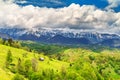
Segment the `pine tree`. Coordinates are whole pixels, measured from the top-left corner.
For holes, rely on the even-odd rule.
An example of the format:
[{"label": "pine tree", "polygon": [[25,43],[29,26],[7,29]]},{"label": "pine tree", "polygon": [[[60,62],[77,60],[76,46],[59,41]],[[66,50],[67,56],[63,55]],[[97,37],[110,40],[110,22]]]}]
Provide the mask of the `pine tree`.
[{"label": "pine tree", "polygon": [[12,56],[12,54],[10,50],[7,52],[6,61],[6,68],[9,68],[9,66],[12,62],[13,61]]}]

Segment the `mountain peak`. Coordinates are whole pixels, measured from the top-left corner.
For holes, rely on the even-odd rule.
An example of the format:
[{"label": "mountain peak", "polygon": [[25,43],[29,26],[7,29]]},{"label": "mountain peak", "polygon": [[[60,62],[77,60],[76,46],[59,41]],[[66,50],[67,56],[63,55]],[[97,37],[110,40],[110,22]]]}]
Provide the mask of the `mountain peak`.
[{"label": "mountain peak", "polygon": [[116,34],[102,33],[97,32],[93,31],[94,32],[88,31],[76,31],[76,32],[73,30],[66,30],[58,29],[60,30],[54,29],[32,29],[34,30],[30,29],[18,29],[20,28],[16,29],[18,28],[11,29],[13,28],[9,29],[11,28],[6,29],[8,28],[2,28],[1,27],[0,32],[4,34],[10,34],[8,35],[15,39],[24,40],[30,40],[40,42],[49,43],[53,43],[68,44],[94,44],[99,43],[103,44],[106,40],[114,40],[112,41],[116,40],[115,41],[117,40],[117,42],[120,42],[118,41],[119,39],[120,41],[120,36]]}]

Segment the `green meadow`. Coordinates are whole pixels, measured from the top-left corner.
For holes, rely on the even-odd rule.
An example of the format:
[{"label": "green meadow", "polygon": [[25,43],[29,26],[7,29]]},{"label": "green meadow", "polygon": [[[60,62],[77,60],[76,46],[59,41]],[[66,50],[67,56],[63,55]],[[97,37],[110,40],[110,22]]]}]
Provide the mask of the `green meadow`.
[{"label": "green meadow", "polygon": [[[48,45],[44,44],[42,45],[40,44],[35,46],[35,44],[32,46],[33,43],[27,42],[25,42],[29,44],[25,44],[20,47],[14,47],[9,45],[1,44],[0,45],[0,80],[120,80],[120,50],[118,49],[100,48],[96,49],[96,50],[92,48],[92,49],[88,47],[89,48],[70,47],[53,45]],[[21,47],[25,47],[26,45],[27,49]]]}]

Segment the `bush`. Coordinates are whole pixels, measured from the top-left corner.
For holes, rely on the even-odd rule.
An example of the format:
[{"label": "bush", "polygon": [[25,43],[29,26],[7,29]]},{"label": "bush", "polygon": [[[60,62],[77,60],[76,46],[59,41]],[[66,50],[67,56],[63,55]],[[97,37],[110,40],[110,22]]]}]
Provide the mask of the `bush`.
[{"label": "bush", "polygon": [[95,60],[95,56],[91,55],[89,55],[89,59],[91,60]]},{"label": "bush", "polygon": [[24,80],[24,78],[21,74],[20,76],[17,72],[17,75],[16,73],[12,80]]}]

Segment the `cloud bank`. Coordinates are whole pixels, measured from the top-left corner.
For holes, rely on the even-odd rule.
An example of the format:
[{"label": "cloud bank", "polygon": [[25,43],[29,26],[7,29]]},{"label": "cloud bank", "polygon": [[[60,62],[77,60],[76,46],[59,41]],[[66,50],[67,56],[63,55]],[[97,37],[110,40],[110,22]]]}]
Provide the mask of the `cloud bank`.
[{"label": "cloud bank", "polygon": [[120,5],[120,0],[107,0],[109,4],[110,5],[105,8],[108,9],[109,9],[117,7]]},{"label": "cloud bank", "polygon": [[35,7],[31,5],[26,6],[22,7],[16,4],[12,3],[14,1],[12,0],[8,1],[10,2],[5,2],[2,0],[0,0],[0,27],[5,27],[14,28],[12,27],[19,28],[26,28],[30,29],[35,28],[43,28],[60,29],[66,29],[83,30],[98,30],[111,31],[115,32],[113,31],[119,32],[118,30],[120,27],[120,12],[116,13],[116,12],[109,11],[105,11],[98,9],[94,6],[90,5],[85,5],[81,6],[77,4],[71,4],[70,6],[62,8],[56,8],[58,9],[53,8],[39,7]]}]

